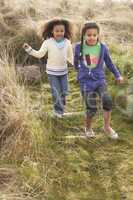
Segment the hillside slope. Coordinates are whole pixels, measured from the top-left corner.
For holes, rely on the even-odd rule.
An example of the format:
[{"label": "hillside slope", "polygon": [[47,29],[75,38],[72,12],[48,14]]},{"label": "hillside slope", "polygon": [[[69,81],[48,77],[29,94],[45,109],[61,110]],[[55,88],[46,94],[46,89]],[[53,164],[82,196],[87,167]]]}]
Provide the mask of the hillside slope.
[{"label": "hillside slope", "polygon": [[[80,200],[133,200],[133,155],[132,150],[133,142],[132,138],[133,120],[133,82],[132,78],[133,72],[133,51],[132,47],[133,41],[133,26],[132,22],[133,16],[133,5],[131,1],[124,3],[113,3],[113,1],[105,1],[101,5],[95,1],[87,0],[83,2],[79,0],[67,1],[43,1],[0,0],[0,17],[0,72],[1,76],[0,81],[0,200]],[[67,103],[66,112],[73,112],[73,115],[63,117],[63,119],[57,119],[51,114],[52,108],[52,101],[49,84],[45,72],[39,81],[28,84],[16,75],[15,66],[17,65],[21,66],[26,55],[22,48],[23,42],[27,42],[37,49],[40,45],[42,41],[39,34],[40,25],[47,19],[56,15],[71,18],[76,24],[77,30],[73,42],[78,41],[79,37],[79,30],[81,25],[84,20],[96,20],[100,25],[102,29],[101,36],[104,41],[108,43],[114,62],[119,68],[125,79],[125,84],[122,86],[115,85],[114,78],[107,70],[106,72],[109,85],[109,90],[113,97],[114,107],[112,114],[112,124],[115,130],[119,133],[120,139],[117,141],[113,141],[107,138],[102,129],[103,124],[102,111],[99,107],[94,123],[94,129],[96,133],[96,138],[89,140],[84,137],[77,137],[84,133],[84,108],[79,90],[79,86],[76,80],[76,71],[72,68],[69,69],[69,77],[70,93],[67,99]],[[39,61],[31,58],[30,65]]]}]

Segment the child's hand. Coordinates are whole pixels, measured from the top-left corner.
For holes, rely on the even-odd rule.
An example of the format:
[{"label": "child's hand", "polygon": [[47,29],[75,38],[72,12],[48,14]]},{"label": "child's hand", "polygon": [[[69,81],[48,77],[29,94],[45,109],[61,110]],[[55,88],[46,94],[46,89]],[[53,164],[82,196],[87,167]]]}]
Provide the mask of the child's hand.
[{"label": "child's hand", "polygon": [[119,86],[119,84],[123,84],[124,82],[124,80],[122,76],[120,76],[117,80],[116,78],[116,82]]},{"label": "child's hand", "polygon": [[27,49],[31,47],[26,43],[24,43],[23,46],[24,49]]}]

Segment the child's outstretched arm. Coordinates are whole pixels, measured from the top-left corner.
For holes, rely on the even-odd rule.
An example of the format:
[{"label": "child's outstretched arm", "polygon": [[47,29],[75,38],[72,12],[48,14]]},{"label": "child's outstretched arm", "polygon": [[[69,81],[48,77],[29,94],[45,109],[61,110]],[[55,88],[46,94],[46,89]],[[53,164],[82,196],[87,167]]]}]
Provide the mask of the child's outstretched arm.
[{"label": "child's outstretched arm", "polygon": [[114,75],[116,79],[117,83],[122,83],[123,81],[123,79],[119,71],[115,65],[113,64],[109,51],[110,50],[106,47],[105,51],[104,60],[106,65],[109,69]]},{"label": "child's outstretched arm", "polygon": [[47,48],[48,50],[47,45],[47,41],[44,41],[40,49],[41,50],[36,51],[38,50],[31,49],[33,48],[26,43],[24,43],[23,47],[28,54],[33,56],[37,58],[42,58],[47,52]]}]

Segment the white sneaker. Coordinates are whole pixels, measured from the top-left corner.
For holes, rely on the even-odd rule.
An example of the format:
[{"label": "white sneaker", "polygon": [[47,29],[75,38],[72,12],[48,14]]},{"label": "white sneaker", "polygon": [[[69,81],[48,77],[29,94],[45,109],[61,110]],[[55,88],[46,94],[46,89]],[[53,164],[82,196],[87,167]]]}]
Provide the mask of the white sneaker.
[{"label": "white sneaker", "polygon": [[111,128],[111,132],[109,132],[105,131],[105,128],[104,131],[105,133],[109,138],[114,139],[114,140],[119,138],[118,134]]},{"label": "white sneaker", "polygon": [[85,133],[86,137],[90,138],[94,138],[95,136],[95,131],[94,133],[93,129],[86,129],[85,127]]},{"label": "white sneaker", "polygon": [[57,118],[62,118],[63,116],[64,115],[54,111],[54,116],[59,117]]}]

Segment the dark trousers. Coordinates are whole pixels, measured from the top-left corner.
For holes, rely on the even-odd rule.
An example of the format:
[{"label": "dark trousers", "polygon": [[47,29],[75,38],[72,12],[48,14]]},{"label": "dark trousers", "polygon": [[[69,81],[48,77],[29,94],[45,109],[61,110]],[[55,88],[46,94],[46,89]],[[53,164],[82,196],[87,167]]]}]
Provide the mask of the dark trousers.
[{"label": "dark trousers", "polygon": [[82,91],[82,94],[85,105],[86,111],[87,116],[91,117],[95,116],[95,115],[97,111],[97,107],[96,102],[97,104],[96,100],[97,96],[99,96],[101,100],[102,106],[105,111],[111,111],[112,109],[112,99],[110,95],[108,94],[107,89],[105,85],[101,86],[100,86],[95,90],[90,92],[86,91]]}]

